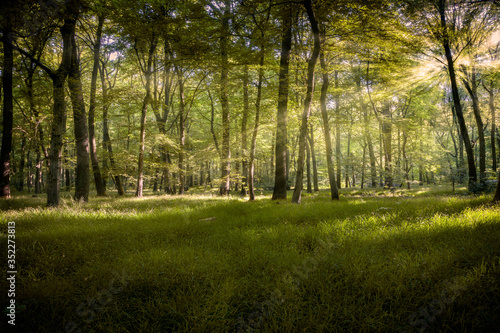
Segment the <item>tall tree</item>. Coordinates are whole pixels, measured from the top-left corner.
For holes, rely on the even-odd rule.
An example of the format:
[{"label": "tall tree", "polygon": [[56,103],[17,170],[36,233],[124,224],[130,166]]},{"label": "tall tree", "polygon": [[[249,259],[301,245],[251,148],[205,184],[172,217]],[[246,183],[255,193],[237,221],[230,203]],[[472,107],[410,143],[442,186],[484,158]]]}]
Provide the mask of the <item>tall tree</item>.
[{"label": "tall tree", "polygon": [[312,161],[313,173],[313,182],[314,190],[315,192],[319,191],[318,176],[317,160],[315,150],[315,148],[314,133],[312,124],[310,124],[310,129],[309,134],[307,138],[308,140],[311,152]]},{"label": "tall tree", "polygon": [[306,141],[308,122],[311,111],[311,105],[314,89],[314,71],[316,63],[320,53],[320,33],[312,6],[311,0],[305,0],[303,4],[306,10],[308,18],[310,23],[314,41],[314,44],[312,53],[308,63],[307,76],[307,88],[302,116],[299,138],[299,146],[295,186],[292,198],[292,203],[300,203],[303,184],[303,177]]},{"label": "tall tree", "polygon": [[490,79],[488,88],[483,81],[483,86],[488,93],[488,104],[490,112],[491,122],[491,134],[490,141],[492,161],[492,169],[495,173],[497,170],[497,164],[496,141],[496,137],[497,133],[496,124],[496,112],[494,94],[494,90],[493,79]]},{"label": "tall tree", "polygon": [[100,53],[102,32],[105,19],[103,14],[98,14],[98,21],[96,34],[93,46],[93,65],[91,79],[90,94],[88,118],[89,146],[93,173],[94,177],[94,182],[98,196],[106,196],[105,188],[98,161],[97,152],[95,133],[95,120],[96,98],[97,81],[100,58]]},{"label": "tall tree", "polygon": [[110,91],[115,87],[118,74],[118,62],[114,71],[114,76],[113,81],[110,77],[110,74],[107,68],[107,64],[109,61],[109,55],[105,55],[104,59],[101,59],[99,69],[101,81],[103,118],[102,123],[103,139],[102,143],[104,151],[107,152],[111,168],[111,172],[114,179],[114,182],[117,189],[118,195],[123,195],[125,194],[120,175],[118,174],[110,136],[109,131],[109,109],[111,102],[109,96]]},{"label": "tall tree", "polygon": [[462,77],[462,81],[467,91],[471,98],[474,116],[476,123],[479,142],[479,181],[484,181],[486,174],[486,144],[484,130],[484,125],[482,119],[479,103],[477,88],[479,83],[477,82],[476,75],[476,69],[473,65],[470,73],[464,66],[463,71],[466,77]]},{"label": "tall tree", "polygon": [[[330,186],[330,191],[332,200],[339,200],[339,196],[337,184],[335,177],[332,142],[330,131],[330,127],[328,115],[327,110],[327,105],[326,103],[329,84],[328,70],[327,72],[324,52],[320,52],[320,62],[322,74],[322,82],[320,100],[320,106],[325,140],[327,165],[329,182]],[[326,35],[325,34],[323,29],[322,36]]]},{"label": "tall tree", "polygon": [[247,188],[248,184],[248,149],[247,126],[249,111],[249,71],[248,64],[245,64],[244,68],[243,81],[243,108],[241,126],[241,143],[242,165],[242,175],[241,194],[246,195]]},{"label": "tall tree", "polygon": [[220,41],[221,70],[220,81],[220,100],[222,112],[222,128],[221,165],[221,183],[219,193],[221,195],[228,195],[230,190],[230,168],[231,164],[230,139],[230,117],[228,91],[228,71],[229,67],[228,54],[228,44],[230,36],[230,30],[229,23],[231,12],[231,0],[225,0],[224,3]]},{"label": "tall tree", "polygon": [[52,69],[47,65],[22,48],[15,46],[14,48],[27,57],[36,63],[39,67],[45,71],[52,81],[53,99],[53,106],[51,128],[50,157],[48,174],[47,179],[47,206],[59,206],[59,195],[62,157],[63,137],[66,127],[65,83],[71,68],[73,52],[76,21],[80,11],[80,4],[78,0],[67,0],[64,4],[64,8],[59,4],[53,8],[49,8],[52,16],[62,17],[63,21],[63,25],[59,27],[63,43],[61,60],[57,69]]},{"label": "tall tree", "polygon": [[[12,140],[13,118],[13,65],[14,57],[12,45],[13,39],[12,27],[9,20],[3,22],[2,32],[3,54],[2,83],[3,97],[2,141],[0,155],[0,197],[6,198],[10,198],[10,176],[11,162]],[[5,3],[2,7],[6,5]]]},{"label": "tall tree", "polygon": [[181,71],[177,65],[175,68],[178,80],[179,92],[179,111],[178,115],[179,121],[179,157],[178,161],[179,177],[179,194],[184,194],[185,184],[185,170],[184,163],[186,128],[185,102],[184,99],[184,85],[183,76]]},{"label": "tall tree", "polygon": [[275,171],[275,182],[272,200],[287,199],[287,182],[286,184],[287,176],[286,174],[287,170],[287,117],[288,101],[289,79],[289,69],[290,53],[292,45],[292,28],[293,6],[289,3],[282,12],[282,32],[279,79],[277,116],[276,139],[275,158],[276,156]]},{"label": "tall tree", "polygon": [[144,175],[144,153],[145,145],[146,123],[147,108],[151,101],[151,79],[153,67],[152,64],[158,41],[158,37],[154,31],[152,31],[148,39],[148,48],[147,55],[145,59],[140,55],[137,44],[135,45],[135,49],[140,68],[145,78],[145,94],[142,105],[141,112],[139,146],[138,165],[137,174],[138,172],[135,196],[138,197],[143,197]]},{"label": "tall tree", "polygon": [[80,69],[80,62],[76,43],[75,30],[76,21],[79,13],[75,12],[71,18],[72,25],[73,29],[70,37],[71,47],[71,61],[68,76],[68,83],[73,111],[75,141],[77,157],[75,181],[75,193],[74,197],[77,201],[82,200],[88,202],[90,177],[89,170],[90,165],[89,148],[89,133],[87,123],[87,116],[83,96],[83,92]]}]

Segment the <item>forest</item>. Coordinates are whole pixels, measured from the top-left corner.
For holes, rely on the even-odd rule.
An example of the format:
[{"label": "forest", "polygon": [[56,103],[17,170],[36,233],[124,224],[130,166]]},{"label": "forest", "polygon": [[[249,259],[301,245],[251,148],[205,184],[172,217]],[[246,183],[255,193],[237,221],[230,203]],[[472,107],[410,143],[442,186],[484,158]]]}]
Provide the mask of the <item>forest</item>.
[{"label": "forest", "polygon": [[500,329],[500,133],[496,126],[500,86],[500,4],[499,0],[6,0],[0,4],[1,68],[0,238],[8,260],[7,277],[0,284],[9,297],[0,327],[21,328],[25,332],[247,332],[344,331],[381,332],[467,331],[490,332]]}]

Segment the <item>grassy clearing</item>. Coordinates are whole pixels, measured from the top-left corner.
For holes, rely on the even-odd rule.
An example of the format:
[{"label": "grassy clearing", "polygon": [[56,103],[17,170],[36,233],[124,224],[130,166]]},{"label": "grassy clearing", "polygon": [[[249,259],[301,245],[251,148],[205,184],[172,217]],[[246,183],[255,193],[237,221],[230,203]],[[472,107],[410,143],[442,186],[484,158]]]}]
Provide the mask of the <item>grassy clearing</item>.
[{"label": "grassy clearing", "polygon": [[[252,204],[238,197],[228,199],[208,196],[150,196],[143,198],[95,198],[87,205],[65,199],[59,209],[43,209],[44,198],[19,197],[3,203],[0,222],[2,245],[6,239],[7,221],[15,221],[18,274],[16,301],[18,305],[17,326],[24,332],[197,332],[298,331],[321,332],[358,331],[362,332],[463,331],[487,332],[500,331],[500,207],[489,206],[487,196],[451,195],[448,189],[397,190],[394,194],[380,190],[344,191],[341,202],[330,202],[327,192],[304,196],[302,205],[272,202],[264,196]],[[4,278],[0,284],[3,291],[8,289]]]}]

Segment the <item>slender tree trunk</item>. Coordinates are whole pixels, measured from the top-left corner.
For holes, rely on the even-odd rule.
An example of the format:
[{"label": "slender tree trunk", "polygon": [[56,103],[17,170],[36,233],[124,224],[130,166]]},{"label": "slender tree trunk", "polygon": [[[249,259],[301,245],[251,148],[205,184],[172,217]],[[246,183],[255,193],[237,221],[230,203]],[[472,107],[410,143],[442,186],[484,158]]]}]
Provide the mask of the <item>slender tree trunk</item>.
[{"label": "slender tree trunk", "polygon": [[243,177],[242,178],[241,194],[246,195],[248,183],[247,176],[248,178],[248,149],[247,126],[249,110],[249,72],[248,65],[245,65],[244,69],[243,84],[243,108],[241,128],[241,141],[242,173]]},{"label": "slender tree trunk", "polygon": [[95,120],[96,98],[97,76],[98,78],[99,61],[101,41],[102,32],[104,21],[104,15],[98,15],[98,25],[96,34],[96,38],[93,50],[93,66],[91,79],[89,107],[88,124],[88,132],[90,148],[90,155],[95,186],[97,192],[97,196],[106,196],[105,187],[99,166],[97,155],[95,132]]},{"label": "slender tree trunk", "polygon": [[34,138],[35,154],[36,158],[35,169],[35,181],[34,179],[35,194],[40,194],[42,190],[41,187],[41,182],[43,163],[41,153],[41,149],[44,153],[44,156],[47,162],[48,160],[48,154],[43,143],[44,139],[44,134],[42,124],[37,109],[35,108],[35,104],[33,94],[33,76],[37,66],[32,62],[28,70],[26,81],[28,101],[31,114],[34,116],[35,120]]},{"label": "slender tree trunk", "polygon": [[303,3],[306,9],[311,26],[314,38],[314,45],[312,54],[308,64],[307,90],[304,102],[304,109],[302,115],[302,119],[299,137],[299,147],[296,177],[296,182],[292,198],[292,203],[300,203],[303,183],[303,173],[306,143],[306,139],[309,119],[311,111],[311,104],[313,96],[314,86],[314,70],[320,51],[320,34],[317,22],[313,12],[312,5],[310,0],[305,0]]},{"label": "slender tree trunk", "polygon": [[185,109],[184,94],[184,84],[181,71],[178,67],[176,67],[179,89],[179,133],[179,159],[178,163],[179,171],[179,194],[184,194],[185,182],[184,158],[185,138],[185,131],[186,127],[185,122],[185,117],[184,113]]},{"label": "slender tree trunk", "polygon": [[317,161],[315,153],[314,140],[314,136],[313,127],[311,123],[310,128],[310,134],[308,137],[308,139],[311,151],[312,162],[313,178],[313,182],[314,190],[315,192],[319,191],[318,176]]},{"label": "slender tree trunk", "polygon": [[[138,158],[138,174],[136,191],[135,196],[138,197],[143,197],[143,191],[144,181],[143,177],[144,169],[144,159],[145,139],[146,121],[147,107],[150,102],[151,98],[151,86],[152,64],[154,54],[156,49],[157,43],[156,35],[152,34],[150,42],[150,46],[148,54],[147,64],[143,70],[145,77],[145,86],[146,94],[144,98],[141,112],[140,133],[139,153]],[[141,61],[138,54],[138,61],[141,62]]]},{"label": "slender tree trunk", "polygon": [[224,12],[222,22],[222,35],[220,39],[221,57],[221,75],[220,80],[221,84],[220,91],[220,100],[222,112],[222,136],[221,159],[221,182],[219,194],[222,195],[229,195],[230,189],[230,168],[231,164],[230,143],[230,118],[228,94],[228,69],[229,65],[228,60],[228,53],[227,46],[230,33],[229,28],[229,24],[231,1],[229,0],[224,0]]},{"label": "slender tree trunk", "polygon": [[[170,47],[168,41],[165,41],[164,48],[164,55],[165,59],[164,66],[164,101],[162,104],[162,115],[156,107],[153,108],[158,128],[161,135],[166,136],[166,126],[170,110],[170,103],[171,87],[173,79],[171,75],[172,59],[171,60]],[[170,156],[167,144],[162,144],[161,147],[160,158],[163,168],[162,178],[165,185],[163,190],[167,193],[172,193],[170,185]]]},{"label": "slender tree trunk", "polygon": [[66,143],[63,148],[63,154],[64,158],[63,163],[62,165],[66,168],[63,170],[65,187],[65,191],[70,191],[71,187],[71,183],[69,165],[69,157],[68,144]]},{"label": "slender tree trunk", "polygon": [[26,184],[28,189],[28,193],[32,192],[31,191],[32,185],[32,158],[31,156],[32,144],[31,141],[28,147],[27,158],[27,167]]},{"label": "slender tree trunk", "polygon": [[275,169],[275,183],[272,200],[287,199],[287,185],[286,178],[287,162],[286,158],[287,144],[287,115],[288,101],[289,79],[289,67],[290,53],[292,45],[292,6],[290,5],[283,11],[282,32],[282,43],[280,59],[279,85],[278,92],[278,105],[277,116],[276,139],[276,147],[275,154],[276,158]]},{"label": "slender tree trunk", "polygon": [[477,175],[473,151],[467,128],[463,114],[458,88],[456,80],[456,75],[454,67],[454,61],[451,50],[446,19],[446,15],[445,0],[438,0],[438,7],[440,16],[442,33],[442,45],[444,49],[447,62],[448,71],[450,79],[452,91],[453,100],[461,135],[465,148],[467,157],[469,178],[469,186],[477,181]]},{"label": "slender tree trunk", "polygon": [[382,140],[384,152],[384,170],[385,176],[384,185],[389,188],[393,187],[392,168],[392,123],[390,107],[390,103],[384,103],[382,110],[381,118],[381,122]]},{"label": "slender tree trunk", "polygon": [[83,98],[83,91],[81,79],[79,58],[77,52],[74,30],[71,37],[72,46],[71,59],[71,65],[68,77],[68,85],[70,93],[73,111],[75,140],[77,156],[75,184],[75,192],[74,199],[78,201],[82,200],[88,203],[90,178],[89,169],[90,165],[89,146],[89,134],[87,124],[87,115],[85,109],[85,104]]},{"label": "slender tree trunk", "polygon": [[39,194],[42,193],[41,183],[42,175],[42,163],[41,154],[39,150],[36,152],[36,156],[35,175],[35,194]]},{"label": "slender tree trunk", "polygon": [[3,50],[2,87],[3,85],[3,107],[2,138],[0,156],[0,197],[5,198],[11,198],[10,187],[10,173],[11,163],[12,141],[13,117],[13,61],[14,57],[13,53],[13,49],[11,45],[12,41],[12,34],[10,24],[6,24],[3,28],[2,36]]},{"label": "slender tree trunk", "polygon": [[350,150],[351,140],[351,130],[352,126],[349,126],[348,131],[347,145],[347,149],[345,163],[345,188],[351,187],[349,185],[349,174],[351,162]]},{"label": "slender tree trunk", "polygon": [[478,129],[479,149],[479,181],[482,182],[485,180],[486,174],[486,144],[484,132],[484,125],[482,120],[481,113],[479,105],[479,100],[477,94],[476,70],[473,66],[471,75],[470,82],[464,78],[462,81],[472,100],[473,110],[474,115],[476,123]]},{"label": "slender tree trunk", "polygon": [[361,91],[361,69],[360,71],[359,78],[357,82],[358,86],[358,92],[360,96],[360,102],[363,115],[364,125],[363,132],[366,142],[368,149],[369,159],[370,163],[370,167],[371,187],[373,188],[377,186],[377,173],[376,160],[373,147],[372,138],[370,132],[370,117],[366,103],[362,96]]},{"label": "slender tree trunk", "polygon": [[[236,154],[234,162],[234,168],[236,176],[234,182],[234,191],[237,192],[239,191],[240,173],[240,153],[239,149],[236,149]],[[235,128],[239,127],[238,126],[238,121],[236,116],[235,118]],[[239,141],[238,135],[239,134],[235,133],[235,142]]]},{"label": "slender tree trunk", "polygon": [[363,189],[364,187],[365,178],[366,160],[366,146],[367,146],[366,142],[366,138],[364,138],[363,148],[362,159],[362,163],[361,167],[362,167],[361,173],[361,177],[360,188]]},{"label": "slender tree trunk", "polygon": [[[321,52],[320,56],[320,60],[322,75],[322,83],[320,99],[320,106],[323,123],[324,134],[325,138],[326,152],[327,165],[330,188],[331,196],[332,200],[339,200],[339,195],[335,175],[333,156],[332,142],[331,137],[330,131],[330,127],[327,110],[326,102],[329,83],[329,79],[323,52]],[[324,31],[323,34],[324,37]]]},{"label": "slender tree trunk", "polygon": [[497,170],[497,165],[496,142],[496,117],[494,99],[494,93],[493,80],[490,80],[490,85],[489,89],[487,89],[489,96],[489,106],[492,124],[491,125],[491,140],[490,138],[491,145],[492,165],[492,169],[495,173]]},{"label": "slender tree trunk", "polygon": [[310,146],[306,140],[306,182],[307,186],[306,191],[308,193],[312,193],[311,171],[311,157]]},{"label": "slender tree trunk", "polygon": [[109,160],[111,168],[111,172],[113,176],[115,185],[117,189],[118,195],[124,195],[125,191],[123,187],[121,179],[117,172],[116,164],[114,158],[110,135],[109,132],[109,121],[108,117],[109,103],[108,93],[111,88],[112,87],[107,85],[105,75],[104,63],[100,68],[101,84],[102,88],[103,110],[103,120],[102,124],[103,130],[103,139],[102,143],[104,151],[108,153]]},{"label": "slender tree trunk", "polygon": [[408,189],[412,188],[411,187],[410,185],[409,174],[409,164],[406,150],[407,140],[407,135],[405,130],[403,130],[403,139],[402,148],[403,160],[404,174],[404,178],[406,182],[407,188]]},{"label": "slender tree trunk", "polygon": [[18,174],[19,172],[19,180],[18,189],[19,191],[23,191],[24,187],[24,182],[25,178],[24,174],[26,149],[26,137],[25,133],[22,134],[21,145],[20,164]]},{"label": "slender tree trunk", "polygon": [[258,73],[257,94],[255,105],[255,114],[254,127],[252,133],[249,162],[248,171],[248,181],[249,197],[250,201],[254,201],[255,199],[254,181],[255,163],[256,143],[259,126],[261,106],[262,90],[262,86],[264,74],[264,63],[265,49],[262,44],[260,51],[260,60]]},{"label": "slender tree trunk", "polygon": [[341,121],[340,108],[340,95],[338,92],[339,85],[338,80],[338,72],[336,69],[334,73],[336,94],[335,95],[335,106],[336,112],[335,110],[336,120],[336,149],[335,153],[336,157],[337,177],[337,187],[341,189],[341,140],[340,125]]}]

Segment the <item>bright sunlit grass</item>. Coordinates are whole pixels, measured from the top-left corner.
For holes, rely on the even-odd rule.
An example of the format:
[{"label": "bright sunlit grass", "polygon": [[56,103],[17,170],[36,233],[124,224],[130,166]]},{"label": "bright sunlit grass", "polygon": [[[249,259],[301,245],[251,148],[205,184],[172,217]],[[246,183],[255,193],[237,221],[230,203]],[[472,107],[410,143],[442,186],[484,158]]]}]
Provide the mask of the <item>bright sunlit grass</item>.
[{"label": "bright sunlit grass", "polygon": [[418,331],[494,331],[500,321],[500,207],[489,206],[489,196],[452,195],[449,188],[401,190],[394,192],[379,190],[342,190],[341,202],[331,202],[327,191],[304,196],[302,205],[270,201],[267,196],[255,202],[247,202],[239,196],[224,198],[202,195],[168,196],[158,195],[141,198],[93,198],[88,205],[66,198],[58,209],[43,209],[43,198],[19,197],[2,204],[1,239],[5,241],[6,221],[15,221],[18,271],[18,327],[25,332],[133,332],[227,332],[267,331],[294,332],[374,331],[387,332]]}]

